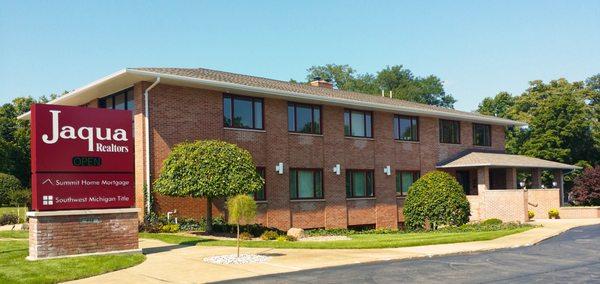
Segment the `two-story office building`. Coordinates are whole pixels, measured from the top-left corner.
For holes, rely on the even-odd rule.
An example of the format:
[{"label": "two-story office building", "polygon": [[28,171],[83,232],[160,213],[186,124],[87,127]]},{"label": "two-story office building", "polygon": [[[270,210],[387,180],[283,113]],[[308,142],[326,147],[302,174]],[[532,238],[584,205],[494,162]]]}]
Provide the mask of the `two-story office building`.
[{"label": "two-story office building", "polygon": [[[259,204],[258,221],[265,225],[285,229],[290,227],[319,228],[345,227],[359,225],[396,228],[404,219],[402,210],[408,187],[423,174],[438,169],[452,173],[463,186],[472,206],[472,219],[498,217],[508,220],[526,221],[529,200],[543,200],[540,211],[559,206],[563,171],[577,167],[527,157],[504,154],[505,128],[509,126],[523,126],[521,122],[372,95],[334,89],[330,83],[320,80],[305,85],[205,69],[159,68],[133,68],[119,71],[50,102],[55,104],[132,110],[133,114],[136,170],[136,202],[138,208],[144,208],[144,183],[150,191],[153,180],[159,175],[163,161],[174,146],[180,142],[203,139],[217,139],[234,143],[250,151],[259,171],[266,180],[265,188],[253,195]],[[177,216],[199,218],[205,214],[205,200],[155,195],[157,209],[163,213],[176,210]],[[556,178],[555,188],[532,193],[517,188],[516,169],[532,169],[532,187],[541,188],[540,169],[554,169]],[[214,214],[223,213],[222,201],[215,201]]]}]

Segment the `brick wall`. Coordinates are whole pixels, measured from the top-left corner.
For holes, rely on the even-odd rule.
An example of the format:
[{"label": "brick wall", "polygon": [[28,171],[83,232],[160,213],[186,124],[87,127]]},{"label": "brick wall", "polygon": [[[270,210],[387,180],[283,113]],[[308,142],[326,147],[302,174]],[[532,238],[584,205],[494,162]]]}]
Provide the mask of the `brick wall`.
[{"label": "brick wall", "polygon": [[480,196],[480,216],[481,220],[492,218],[497,218],[506,221],[513,221],[524,222],[528,220],[527,213],[527,204],[528,200],[527,192],[520,190],[486,190]]},{"label": "brick wall", "polygon": [[[558,208],[560,218],[565,219],[569,219],[592,218],[600,218],[600,207],[596,206],[597,207],[562,207]],[[547,211],[546,213],[546,219],[547,217]]]},{"label": "brick wall", "polygon": [[[292,134],[287,132],[287,100],[264,98],[265,131],[253,131],[224,128],[222,120],[222,92],[216,91],[159,84],[150,92],[151,154],[151,175],[153,180],[159,175],[162,163],[174,146],[180,142],[204,139],[219,139],[234,143],[250,151],[257,166],[266,167],[267,201],[259,205],[258,221],[265,225],[285,229],[291,227],[342,227],[371,224],[381,227],[396,228],[402,208],[396,199],[395,184],[395,171],[400,170],[420,170],[422,175],[434,169],[438,162],[467,149],[476,148],[472,144],[472,127],[470,122],[461,122],[461,145],[440,144],[438,136],[438,118],[419,117],[419,130],[420,142],[400,142],[393,139],[393,113],[373,112],[373,139],[350,138],[344,136],[343,121],[344,107],[324,105],[322,109],[322,123],[323,135]],[[323,168],[324,199],[309,203],[290,202],[288,179],[290,168]],[[345,173],[346,169],[373,169],[375,174],[375,198],[363,200],[347,200],[345,190]],[[163,213],[177,209],[179,217],[199,217],[204,215],[205,205],[203,200],[188,198],[177,198],[156,196],[157,209]],[[143,130],[143,117],[136,115],[134,119],[136,132],[136,191],[142,197],[143,179]],[[492,147],[478,148],[504,150],[504,126],[492,126]],[[135,84],[136,104],[136,113],[140,115],[143,110],[142,91],[150,85],[146,82]],[[284,174],[280,175],[273,170],[278,162],[283,162],[285,166]],[[341,175],[336,175],[330,170],[337,164],[341,164]],[[388,176],[383,173],[383,167],[390,165],[393,175]],[[222,208],[216,204],[214,214],[223,214]],[[138,199],[138,207],[143,206]]]},{"label": "brick wall", "polygon": [[138,213],[114,213],[112,214],[81,215],[29,217],[29,259],[35,259],[79,254],[130,250],[138,249]]},{"label": "brick wall", "polygon": [[528,210],[534,211],[536,219],[548,219],[548,211],[553,208],[558,209],[560,206],[560,194],[559,189],[531,189],[527,191],[528,195]]}]

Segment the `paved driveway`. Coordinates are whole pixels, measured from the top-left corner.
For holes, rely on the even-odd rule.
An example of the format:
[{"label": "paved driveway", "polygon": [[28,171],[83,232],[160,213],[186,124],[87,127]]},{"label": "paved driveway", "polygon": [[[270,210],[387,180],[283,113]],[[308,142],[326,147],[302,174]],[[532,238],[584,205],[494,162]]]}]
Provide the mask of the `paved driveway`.
[{"label": "paved driveway", "polygon": [[387,283],[409,282],[416,283],[537,283],[600,283],[600,224],[586,227],[574,228],[563,234],[533,246],[472,254],[435,257],[425,259],[392,261],[342,266],[332,268],[308,270],[297,272],[233,280],[232,283],[360,283],[368,282]]}]

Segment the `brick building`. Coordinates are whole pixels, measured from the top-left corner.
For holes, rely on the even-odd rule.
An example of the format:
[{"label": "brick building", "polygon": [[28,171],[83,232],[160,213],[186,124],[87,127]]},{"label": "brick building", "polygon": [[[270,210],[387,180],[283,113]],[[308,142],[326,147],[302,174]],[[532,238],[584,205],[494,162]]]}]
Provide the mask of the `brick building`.
[{"label": "brick building", "polygon": [[[122,109],[133,111],[136,175],[136,207],[144,208],[144,184],[151,188],[153,180],[159,175],[163,161],[176,143],[202,139],[217,139],[234,143],[250,151],[260,172],[266,179],[265,189],[255,195],[259,209],[258,222],[275,227],[329,228],[362,225],[394,228],[404,221],[402,209],[408,187],[423,174],[438,168],[453,173],[464,187],[472,206],[472,220],[495,216],[508,220],[524,221],[532,197],[559,207],[563,172],[577,167],[519,156],[515,158],[504,154],[504,127],[525,125],[521,122],[377,96],[334,89],[329,82],[318,80],[306,85],[205,69],[157,68],[133,68],[123,70],[78,89],[51,102],[55,104]],[[176,211],[176,217],[204,217],[205,201],[191,198],[178,198],[156,195],[156,205],[160,212]],[[554,188],[532,194],[517,188],[516,169],[532,169],[531,187],[541,188],[541,169],[554,169],[557,181]],[[214,214],[223,214],[223,201],[215,201]],[[503,164],[495,164],[502,159],[508,160]],[[499,199],[510,204],[497,203]]]}]

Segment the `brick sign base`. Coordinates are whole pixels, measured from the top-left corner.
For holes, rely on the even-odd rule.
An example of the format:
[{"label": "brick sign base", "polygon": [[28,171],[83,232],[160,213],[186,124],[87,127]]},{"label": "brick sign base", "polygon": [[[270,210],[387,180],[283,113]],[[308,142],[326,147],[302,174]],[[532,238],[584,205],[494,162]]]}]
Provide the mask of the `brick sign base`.
[{"label": "brick sign base", "polygon": [[77,210],[36,212],[28,212],[29,220],[29,255],[27,259],[32,260],[90,254],[138,253],[142,252],[138,247],[138,213],[139,209],[135,208],[119,209]]}]

